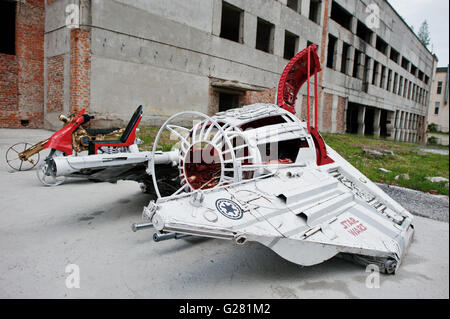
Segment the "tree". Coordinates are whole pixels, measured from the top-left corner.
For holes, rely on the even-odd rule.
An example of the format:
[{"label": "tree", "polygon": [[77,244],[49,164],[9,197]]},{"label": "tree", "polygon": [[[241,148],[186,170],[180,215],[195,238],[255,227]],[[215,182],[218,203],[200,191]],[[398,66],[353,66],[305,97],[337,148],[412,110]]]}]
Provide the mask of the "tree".
[{"label": "tree", "polygon": [[418,36],[422,43],[423,43],[427,48],[431,41],[429,32],[428,28],[428,24],[426,20],[422,23],[422,24],[419,30]]}]

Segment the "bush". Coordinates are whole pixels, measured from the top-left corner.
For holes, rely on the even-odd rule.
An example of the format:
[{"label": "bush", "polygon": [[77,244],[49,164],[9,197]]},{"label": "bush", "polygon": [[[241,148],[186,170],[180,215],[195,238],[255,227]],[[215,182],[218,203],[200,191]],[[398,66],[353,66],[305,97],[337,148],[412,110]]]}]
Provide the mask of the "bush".
[{"label": "bush", "polygon": [[438,139],[436,137],[432,136],[428,138],[427,142],[428,144],[432,144],[434,145],[438,144]]},{"label": "bush", "polygon": [[438,131],[438,125],[434,123],[430,123],[428,126],[428,127],[427,131],[433,133],[439,132]]}]

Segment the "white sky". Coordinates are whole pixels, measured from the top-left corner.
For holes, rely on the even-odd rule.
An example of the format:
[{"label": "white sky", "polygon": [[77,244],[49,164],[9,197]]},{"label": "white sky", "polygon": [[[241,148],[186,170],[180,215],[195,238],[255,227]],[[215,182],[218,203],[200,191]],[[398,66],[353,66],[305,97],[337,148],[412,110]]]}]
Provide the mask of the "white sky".
[{"label": "white sky", "polygon": [[416,34],[417,34],[423,21],[426,19],[428,23],[431,41],[431,43],[427,48],[438,56],[438,66],[447,66],[449,62],[449,0],[388,0],[389,2],[403,18],[409,26],[413,26]]}]

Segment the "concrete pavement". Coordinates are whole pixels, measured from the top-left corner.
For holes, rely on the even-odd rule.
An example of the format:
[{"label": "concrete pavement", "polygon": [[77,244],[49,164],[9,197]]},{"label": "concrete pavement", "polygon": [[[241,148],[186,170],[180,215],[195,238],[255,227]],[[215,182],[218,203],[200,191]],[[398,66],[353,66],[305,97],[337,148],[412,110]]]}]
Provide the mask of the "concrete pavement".
[{"label": "concrete pavement", "polygon": [[[3,158],[9,145],[22,140],[37,142],[51,133],[43,130],[0,130],[0,298],[449,298],[449,223],[421,217],[415,217],[415,238],[397,275],[380,275],[380,288],[366,288],[367,274],[364,267],[336,258],[312,267],[300,267],[284,260],[267,248],[253,243],[237,246],[229,241],[195,239],[166,241],[158,243],[152,241],[153,230],[144,230],[133,234],[129,226],[141,218],[142,207],[148,203],[148,195],[142,194],[136,182],[97,183],[75,180],[54,188],[45,187],[40,184],[34,171],[10,172]],[[67,275],[65,271],[67,264],[77,264],[80,269],[80,288],[67,289],[65,283]]]}]

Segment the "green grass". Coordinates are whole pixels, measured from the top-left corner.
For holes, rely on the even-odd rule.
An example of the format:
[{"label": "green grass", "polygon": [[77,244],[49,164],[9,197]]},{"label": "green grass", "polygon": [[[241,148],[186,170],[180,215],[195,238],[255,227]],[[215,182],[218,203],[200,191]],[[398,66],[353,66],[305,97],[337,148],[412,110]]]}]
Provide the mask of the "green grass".
[{"label": "green grass", "polygon": [[[396,185],[426,192],[433,190],[440,194],[448,195],[449,189],[445,186],[445,182],[433,183],[425,178],[435,176],[449,177],[449,156],[421,152],[420,150],[423,146],[412,143],[397,142],[357,135],[347,134],[337,134],[323,133],[322,135],[328,145],[334,149],[360,171],[374,182]],[[141,151],[151,150],[153,146],[153,142],[158,132],[159,127],[145,126],[141,125],[137,136],[145,142],[139,146]],[[158,150],[169,151],[178,140],[170,138],[169,132],[165,130],[160,139]],[[363,148],[378,150],[390,150],[394,152],[394,156],[389,155],[385,155],[380,160],[363,155]],[[395,180],[395,176],[406,173],[411,178],[408,180]],[[390,173],[383,173],[377,170],[381,167],[390,170]],[[437,148],[434,144],[433,148]]]},{"label": "green grass", "polygon": [[[448,195],[449,191],[444,182],[434,183],[426,179],[427,176],[431,177],[436,176],[449,177],[449,156],[422,152],[420,150],[421,146],[417,144],[400,142],[396,142],[388,140],[372,138],[358,135],[322,133],[322,135],[328,145],[334,149],[354,166],[374,182],[396,185],[426,192],[435,191],[440,194]],[[390,150],[394,152],[394,156],[384,154],[383,158],[372,158],[363,154],[363,148],[371,149],[380,151],[385,150]],[[395,181],[395,176],[407,173],[411,179],[407,180],[401,179]],[[383,173],[377,169],[381,167],[390,170],[390,173]]]},{"label": "green grass", "polygon": [[[154,140],[159,130],[159,127],[156,127],[140,125],[139,127],[139,131],[136,136],[145,142],[139,146],[141,151],[147,151],[152,150]],[[173,138],[171,141],[169,131],[165,130],[160,138],[158,150],[166,151],[170,151],[173,145],[179,141]]]}]

